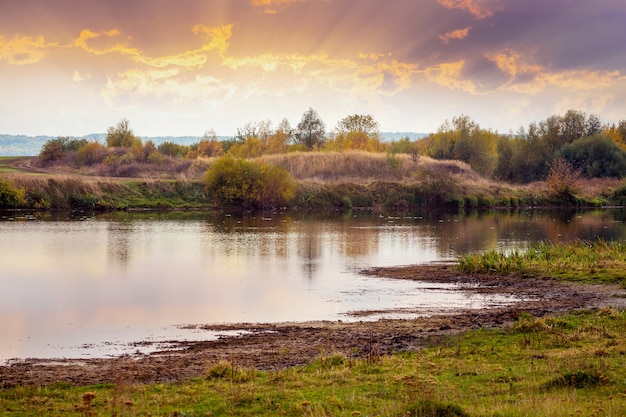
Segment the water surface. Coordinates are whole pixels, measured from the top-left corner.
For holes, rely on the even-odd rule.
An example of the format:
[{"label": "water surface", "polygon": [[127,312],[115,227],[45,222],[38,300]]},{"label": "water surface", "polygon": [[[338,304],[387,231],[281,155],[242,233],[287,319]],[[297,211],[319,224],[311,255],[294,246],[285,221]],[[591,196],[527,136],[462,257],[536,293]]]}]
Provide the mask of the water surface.
[{"label": "water surface", "polygon": [[[215,333],[185,328],[203,324],[327,320],[372,320],[384,317],[411,317],[444,309],[483,308],[514,301],[504,296],[464,293],[452,285],[409,282],[362,276],[358,271],[373,266],[394,266],[456,259],[460,254],[497,248],[524,248],[533,241],[601,238],[623,240],[625,232],[621,210],[566,213],[532,211],[475,213],[471,215],[385,215],[355,212],[346,213],[235,215],[220,213],[120,213],[94,216],[46,217],[42,215],[0,214],[0,359],[35,357],[91,357],[131,353],[140,348],[132,343],[144,340],[201,339],[216,337]],[[364,310],[394,310],[364,317],[350,314]]]}]

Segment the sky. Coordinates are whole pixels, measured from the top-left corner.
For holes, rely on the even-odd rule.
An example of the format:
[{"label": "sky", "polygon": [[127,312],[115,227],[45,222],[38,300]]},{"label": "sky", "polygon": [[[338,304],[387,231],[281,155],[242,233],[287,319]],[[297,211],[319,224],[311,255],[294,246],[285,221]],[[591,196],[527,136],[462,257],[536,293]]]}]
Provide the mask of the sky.
[{"label": "sky", "polygon": [[354,114],[372,114],[382,131],[434,133],[444,121],[466,114],[484,128],[507,133],[573,109],[599,116],[604,123],[626,119],[626,4],[624,0],[103,0],[0,0],[0,134],[75,136],[104,132],[125,117],[137,136],[200,136],[212,129],[218,136],[230,136],[247,123],[270,120],[275,128],[286,117],[294,128],[308,109],[313,107],[331,132],[341,118]]}]

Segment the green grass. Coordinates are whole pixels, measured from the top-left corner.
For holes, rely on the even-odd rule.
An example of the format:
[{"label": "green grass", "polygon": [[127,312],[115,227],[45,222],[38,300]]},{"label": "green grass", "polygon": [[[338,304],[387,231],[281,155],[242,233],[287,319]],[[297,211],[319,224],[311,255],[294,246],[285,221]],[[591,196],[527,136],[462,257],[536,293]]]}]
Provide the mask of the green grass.
[{"label": "green grass", "polygon": [[433,341],[431,346],[419,351],[358,360],[341,354],[327,355],[308,365],[271,372],[263,372],[241,368],[227,361],[207,366],[205,377],[184,382],[168,384],[135,385],[124,382],[124,376],[115,384],[82,387],[61,383],[45,387],[19,387],[0,390],[0,416],[46,415],[53,416],[383,416],[626,416],[626,369],[623,365],[626,354],[626,312],[611,308],[595,312],[581,311],[564,317],[534,318],[524,314],[514,325],[498,330],[477,330]]},{"label": "green grass", "polygon": [[17,158],[15,157],[0,157],[0,174],[7,173],[15,173],[22,172],[11,165]]},{"label": "green grass", "polygon": [[626,245],[620,242],[599,240],[595,241],[579,240],[573,242],[553,244],[545,242],[536,243],[524,251],[515,250],[510,252],[493,250],[485,253],[465,255],[459,259],[458,264],[460,269],[465,272],[472,273],[504,274],[517,273],[525,276],[542,277],[551,277],[563,280],[589,283],[620,284],[626,288]]}]

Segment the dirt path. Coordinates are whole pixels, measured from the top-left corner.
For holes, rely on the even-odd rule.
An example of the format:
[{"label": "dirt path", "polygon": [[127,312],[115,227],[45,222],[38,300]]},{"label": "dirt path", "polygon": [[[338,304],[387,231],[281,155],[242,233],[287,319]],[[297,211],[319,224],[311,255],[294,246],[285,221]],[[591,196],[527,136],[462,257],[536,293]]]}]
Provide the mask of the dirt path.
[{"label": "dirt path", "polygon": [[209,366],[223,360],[242,366],[266,370],[276,370],[308,363],[320,355],[340,353],[350,357],[370,357],[395,352],[416,350],[432,342],[433,338],[482,327],[491,328],[506,325],[524,312],[539,316],[582,308],[597,308],[609,305],[625,307],[624,291],[616,287],[564,284],[549,280],[536,280],[514,276],[502,277],[462,274],[446,265],[422,266],[372,269],[366,273],[380,276],[424,281],[457,283],[465,290],[511,294],[524,300],[510,307],[458,312],[454,314],[441,314],[412,320],[385,320],[357,323],[325,322],[213,326],[205,326],[212,330],[246,330],[246,334],[204,342],[176,342],[178,349],[133,357],[84,360],[27,360],[0,367],[0,388],[22,385],[45,385],[60,381],[83,385],[108,382],[141,383],[179,381],[205,374]]}]

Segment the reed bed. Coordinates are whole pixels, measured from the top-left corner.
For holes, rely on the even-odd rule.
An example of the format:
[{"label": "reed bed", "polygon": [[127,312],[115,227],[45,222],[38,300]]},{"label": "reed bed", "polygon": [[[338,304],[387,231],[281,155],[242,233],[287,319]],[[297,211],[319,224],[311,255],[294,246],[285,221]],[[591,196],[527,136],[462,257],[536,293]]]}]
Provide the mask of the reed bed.
[{"label": "reed bed", "polygon": [[586,240],[575,240],[570,242],[558,243],[540,242],[533,245],[524,251],[516,250],[508,252],[493,250],[484,253],[463,255],[459,260],[458,265],[462,271],[470,273],[505,274],[515,273],[524,276],[531,276],[536,277],[547,276],[559,279],[589,283],[620,284],[626,289],[626,245],[618,241],[606,241],[601,239],[592,241]]}]

